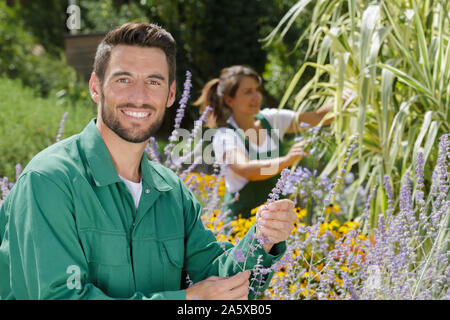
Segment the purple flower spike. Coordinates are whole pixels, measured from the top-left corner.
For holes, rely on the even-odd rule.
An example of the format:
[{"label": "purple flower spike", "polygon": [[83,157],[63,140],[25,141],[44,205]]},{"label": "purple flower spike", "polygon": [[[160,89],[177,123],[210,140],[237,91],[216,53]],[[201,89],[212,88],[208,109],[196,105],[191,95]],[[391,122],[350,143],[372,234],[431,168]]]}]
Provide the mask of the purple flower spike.
[{"label": "purple flower spike", "polygon": [[284,186],[290,175],[290,170],[286,168],[281,171],[281,176],[277,183],[275,187],[269,195],[269,198],[267,202],[267,205],[279,199],[279,196],[281,192],[283,186]]},{"label": "purple flower spike", "polygon": [[57,142],[61,140],[62,136],[64,131],[65,123],[68,117],[68,112],[65,112],[62,117],[59,128],[58,133],[56,137],[56,140]]},{"label": "purple flower spike", "polygon": [[244,253],[242,249],[236,249],[236,251],[235,249],[233,253],[234,255],[234,259],[239,263],[245,262],[246,258]]},{"label": "purple flower spike", "polygon": [[177,129],[180,129],[181,122],[184,116],[186,106],[188,101],[190,97],[190,91],[192,87],[191,80],[191,73],[188,71],[186,71],[186,79],[184,85],[184,90],[181,97],[175,120],[174,130],[172,131],[171,135],[168,139],[170,143],[165,147],[164,152],[167,158],[165,162],[165,166],[169,166],[172,160],[170,159],[172,150],[174,146],[174,142],[177,141]]}]

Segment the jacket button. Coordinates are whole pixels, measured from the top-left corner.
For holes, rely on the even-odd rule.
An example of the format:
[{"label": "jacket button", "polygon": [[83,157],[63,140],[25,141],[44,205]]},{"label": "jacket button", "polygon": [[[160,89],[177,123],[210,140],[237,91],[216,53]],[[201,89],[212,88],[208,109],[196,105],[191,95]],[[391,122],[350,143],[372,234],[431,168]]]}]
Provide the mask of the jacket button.
[{"label": "jacket button", "polygon": [[147,188],[145,191],[146,194],[149,194],[150,192],[149,188],[148,190]]}]

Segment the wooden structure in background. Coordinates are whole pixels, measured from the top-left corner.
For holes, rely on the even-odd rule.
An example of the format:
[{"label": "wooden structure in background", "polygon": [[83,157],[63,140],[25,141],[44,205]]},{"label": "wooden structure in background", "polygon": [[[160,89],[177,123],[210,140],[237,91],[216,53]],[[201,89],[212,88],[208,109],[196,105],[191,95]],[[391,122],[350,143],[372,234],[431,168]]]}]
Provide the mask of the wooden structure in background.
[{"label": "wooden structure in background", "polygon": [[91,73],[93,69],[93,64],[97,47],[106,34],[104,33],[98,33],[96,34],[66,34],[64,38],[65,48],[65,53],[68,64],[73,67],[80,76],[88,82]]}]

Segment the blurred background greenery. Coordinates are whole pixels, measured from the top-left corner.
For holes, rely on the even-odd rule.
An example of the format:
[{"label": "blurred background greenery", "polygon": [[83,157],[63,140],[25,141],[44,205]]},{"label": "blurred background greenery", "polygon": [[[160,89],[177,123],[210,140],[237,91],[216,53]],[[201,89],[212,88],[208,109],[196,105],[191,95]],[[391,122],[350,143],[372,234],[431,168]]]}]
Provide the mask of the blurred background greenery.
[{"label": "blurred background greenery", "polygon": [[[295,0],[256,0],[252,1],[230,0],[143,0],[139,1],[119,0],[80,0],[75,2],[80,8],[80,25],[79,34],[102,34],[116,26],[128,21],[152,22],[161,25],[173,34],[178,44],[177,61],[177,78],[178,96],[181,92],[186,70],[192,71],[193,86],[190,103],[199,96],[203,84],[212,78],[218,76],[221,69],[234,64],[248,64],[263,75],[265,82],[264,107],[276,107],[292,75],[303,64],[306,46],[293,51],[291,43],[296,41],[299,32],[309,20],[308,11],[292,25],[283,41],[274,42],[269,45],[260,41],[270,33]],[[64,42],[69,33],[66,24],[69,15],[66,11],[71,1],[53,0],[9,0],[0,2],[0,125],[2,136],[0,148],[0,176],[14,176],[14,163],[26,164],[34,154],[46,147],[56,134],[58,119],[69,110],[68,126],[74,131],[66,130],[64,137],[79,131],[87,124],[85,120],[95,116],[96,108],[90,98],[87,84],[66,61]],[[157,138],[163,143],[172,131],[176,108],[170,108]],[[197,107],[189,106],[181,127],[192,129],[193,121],[199,117]],[[24,115],[32,118],[25,133],[20,124]],[[45,104],[45,112],[34,112],[34,106]],[[73,112],[85,113],[86,117],[74,118]],[[305,76],[296,87],[300,87],[308,80]],[[39,128],[44,131],[35,137],[27,137],[35,134]],[[20,107],[32,112],[21,112]],[[6,132],[11,138],[4,139]],[[18,112],[3,112],[12,109]],[[46,139],[36,138],[45,135]]]}]

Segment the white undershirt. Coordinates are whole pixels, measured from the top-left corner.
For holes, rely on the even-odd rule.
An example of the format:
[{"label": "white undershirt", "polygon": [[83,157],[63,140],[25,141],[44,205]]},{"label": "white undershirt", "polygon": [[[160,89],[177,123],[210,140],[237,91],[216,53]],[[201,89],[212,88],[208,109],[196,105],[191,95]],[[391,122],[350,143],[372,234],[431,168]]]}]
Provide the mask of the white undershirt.
[{"label": "white undershirt", "polygon": [[[237,148],[240,151],[248,156],[245,146],[241,139],[234,130],[226,127],[223,127],[218,129],[213,138],[213,147],[216,159],[219,163],[223,162],[223,154]],[[293,110],[283,109],[270,109],[266,108],[261,110],[260,113],[269,123],[273,129],[278,129],[277,133],[281,139],[286,132],[295,118],[296,114]],[[248,182],[246,178],[237,174],[229,168],[226,168],[224,177],[226,189],[231,193],[234,193],[242,189]],[[273,141],[273,136],[271,142],[266,138],[259,146],[251,142],[249,144],[251,149],[256,150],[263,153],[277,148],[278,143]],[[231,116],[227,122],[236,128],[239,127]]]},{"label": "white undershirt", "polygon": [[119,176],[124,183],[125,183],[129,190],[133,198],[136,209],[138,208],[139,203],[142,191],[142,177],[139,183],[134,182],[127,179],[119,175]]}]

